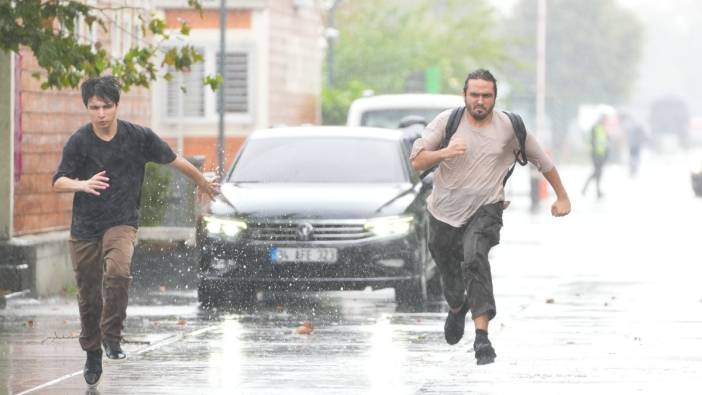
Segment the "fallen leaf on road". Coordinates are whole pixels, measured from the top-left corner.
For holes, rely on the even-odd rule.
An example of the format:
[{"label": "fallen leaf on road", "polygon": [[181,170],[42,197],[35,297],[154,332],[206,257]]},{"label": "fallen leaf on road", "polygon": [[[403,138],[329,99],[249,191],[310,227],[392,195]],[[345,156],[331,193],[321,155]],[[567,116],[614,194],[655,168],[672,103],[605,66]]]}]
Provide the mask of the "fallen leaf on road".
[{"label": "fallen leaf on road", "polygon": [[309,321],[304,321],[302,325],[296,328],[296,333],[299,334],[309,335],[313,332],[314,328],[313,324]]},{"label": "fallen leaf on road", "polygon": [[26,322],[26,326],[31,328],[34,327],[34,321],[32,320],[27,320]]}]

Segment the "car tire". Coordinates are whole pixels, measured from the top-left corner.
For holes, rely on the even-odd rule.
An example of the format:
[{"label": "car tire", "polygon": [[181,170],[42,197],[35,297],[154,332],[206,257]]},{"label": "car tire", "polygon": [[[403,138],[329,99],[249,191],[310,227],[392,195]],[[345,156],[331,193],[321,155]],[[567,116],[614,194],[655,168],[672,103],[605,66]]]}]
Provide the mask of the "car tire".
[{"label": "car tire", "polygon": [[215,293],[211,287],[207,286],[205,282],[201,281],[198,287],[198,299],[201,308],[205,309],[209,309],[218,307],[222,305],[222,301],[215,294]]},{"label": "car tire", "polygon": [[208,309],[222,307],[251,307],[256,301],[256,290],[251,285],[240,285],[232,290],[222,290],[216,289],[209,285],[205,281],[201,281],[198,290],[198,299],[201,308]]},{"label": "car tire", "polygon": [[424,309],[427,301],[426,286],[426,282],[424,278],[420,279],[403,282],[395,286],[395,300],[398,308],[407,308],[416,310],[420,310]]},{"label": "car tire", "polygon": [[694,192],[697,197],[702,197],[702,172],[698,173],[692,173],[691,176],[692,187]]},{"label": "car tire", "polygon": [[253,286],[249,285],[242,285],[237,286],[235,290],[228,294],[229,297],[228,302],[231,306],[236,307],[252,307],[255,303],[257,299],[256,294],[257,294],[256,290]]}]

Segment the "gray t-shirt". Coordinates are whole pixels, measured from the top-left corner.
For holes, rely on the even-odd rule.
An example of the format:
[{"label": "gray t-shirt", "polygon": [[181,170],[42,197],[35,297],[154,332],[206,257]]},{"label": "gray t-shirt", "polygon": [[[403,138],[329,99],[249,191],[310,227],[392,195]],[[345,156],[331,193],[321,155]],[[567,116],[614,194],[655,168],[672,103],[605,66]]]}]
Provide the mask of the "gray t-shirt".
[{"label": "gray t-shirt", "polygon": [[[459,227],[466,223],[473,214],[483,205],[498,202],[504,200],[503,180],[515,159],[514,153],[520,148],[509,118],[501,111],[494,111],[490,125],[480,128],[472,127],[464,115],[453,138],[461,137],[466,145],[466,154],[441,161],[434,176],[433,189],[428,199],[428,210],[435,218],[452,226]],[[410,158],[413,159],[423,150],[433,151],[438,150],[444,138],[446,125],[452,110],[446,110],[437,116],[425,129],[421,137],[414,142]],[[535,138],[528,133],[525,145],[528,161],[535,165],[540,172],[546,172],[554,168],[554,163],[545,153]]]}]

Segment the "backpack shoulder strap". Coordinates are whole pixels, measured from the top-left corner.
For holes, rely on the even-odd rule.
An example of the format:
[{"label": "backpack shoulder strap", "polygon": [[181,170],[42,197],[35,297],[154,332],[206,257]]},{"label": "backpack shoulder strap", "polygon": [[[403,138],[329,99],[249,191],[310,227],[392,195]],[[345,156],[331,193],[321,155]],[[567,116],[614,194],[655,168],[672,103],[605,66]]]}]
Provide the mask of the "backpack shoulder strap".
[{"label": "backpack shoulder strap", "polygon": [[451,138],[455,134],[463,116],[465,109],[463,105],[452,110],[446,125],[444,139],[442,143],[440,148],[444,148],[448,146]]},{"label": "backpack shoulder strap", "polygon": [[518,114],[506,111],[503,111],[509,118],[519,145],[519,150],[514,153],[515,157],[515,161],[508,171],[503,180],[503,186],[504,186],[514,170],[516,163],[519,163],[522,167],[528,164],[525,146],[527,132],[523,120]]},{"label": "backpack shoulder strap", "polygon": [[506,111],[503,111],[509,118],[511,122],[514,132],[519,144],[519,151],[515,153],[516,160],[519,164],[523,166],[527,164],[527,158],[526,153],[525,144],[527,133],[524,123],[522,119],[518,114]]}]

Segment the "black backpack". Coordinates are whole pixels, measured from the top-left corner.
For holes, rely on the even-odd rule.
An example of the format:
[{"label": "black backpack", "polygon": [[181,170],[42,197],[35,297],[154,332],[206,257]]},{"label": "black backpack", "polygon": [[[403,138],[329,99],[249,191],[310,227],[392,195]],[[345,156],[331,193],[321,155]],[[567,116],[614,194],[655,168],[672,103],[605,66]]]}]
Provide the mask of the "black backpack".
[{"label": "black backpack", "polygon": [[[503,111],[510,119],[514,132],[519,144],[519,150],[514,153],[515,157],[515,161],[510,168],[503,181],[503,186],[505,185],[508,179],[512,174],[517,163],[523,166],[528,164],[525,147],[527,132],[522,119],[518,114],[505,111]],[[451,138],[455,133],[459,125],[465,111],[465,107],[461,106],[453,109],[446,126],[444,139],[439,149],[442,149],[448,146]],[[429,172],[434,170],[437,167],[433,167]]]}]

